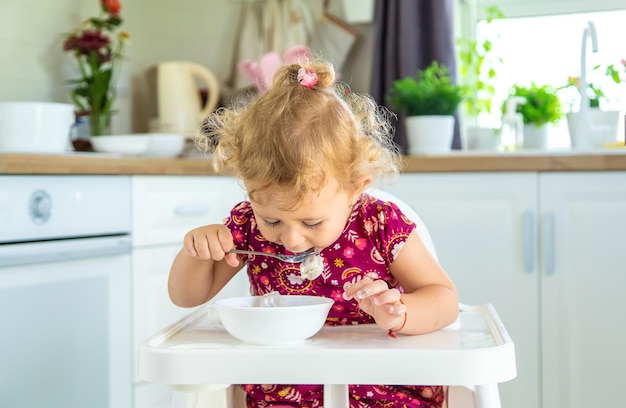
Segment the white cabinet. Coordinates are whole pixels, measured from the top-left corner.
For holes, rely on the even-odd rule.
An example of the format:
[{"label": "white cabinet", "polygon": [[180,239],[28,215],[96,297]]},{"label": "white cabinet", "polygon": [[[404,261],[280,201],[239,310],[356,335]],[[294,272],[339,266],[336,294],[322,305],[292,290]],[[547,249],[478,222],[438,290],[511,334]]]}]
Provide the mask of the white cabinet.
[{"label": "white cabinet", "polygon": [[626,381],[626,295],[626,261],[624,255],[626,247],[626,172],[606,172],[602,173],[566,173],[542,174],[540,187],[542,219],[542,237],[543,267],[540,287],[542,311],[541,332],[542,348],[543,408],[560,407],[575,408],[623,406],[623,388]]},{"label": "white cabinet", "polygon": [[518,378],[501,386],[503,407],[582,408],[592,406],[612,406],[619,386],[626,381],[626,356],[621,345],[626,335],[626,326],[623,322],[626,299],[620,292],[626,285],[626,265],[621,254],[626,244],[626,219],[622,215],[626,205],[626,172],[562,173],[519,172],[515,173],[473,173],[403,174],[395,185],[384,188],[410,204],[425,222],[432,236],[441,262],[456,283],[463,303],[493,303],[508,329],[516,345]]},{"label": "white cabinet", "polygon": [[218,176],[132,176],[132,200],[133,212],[132,216],[133,246],[147,246],[157,244],[174,244],[181,245],[184,234],[190,229],[204,224],[219,223],[228,215],[232,206],[239,201],[245,199],[245,193],[235,178]]},{"label": "white cabinet", "polygon": [[538,275],[536,271],[536,261],[531,259],[530,271],[524,268],[523,246],[529,251],[536,251],[536,244],[522,233],[533,234],[532,213],[537,210],[537,173],[446,173],[428,174],[412,173],[401,175],[396,184],[384,188],[408,203],[419,214],[431,233],[440,261],[457,285],[461,302],[469,304],[492,303],[505,324],[515,343],[517,359],[518,380],[500,385],[503,408],[514,408],[510,401],[524,401],[525,407],[539,407],[539,335],[538,318],[539,308]]},{"label": "white cabinet", "polygon": [[[235,179],[228,177],[208,176],[132,176],[132,237],[133,307],[134,339],[133,362],[134,372],[137,373],[137,349],[140,343],[159,330],[191,312],[189,308],[181,308],[174,305],[169,298],[167,291],[167,281],[172,261],[181,248],[184,235],[191,229],[203,225],[222,222],[236,203],[245,199],[245,193]],[[141,382],[135,374],[134,379],[135,408],[163,408],[171,406],[171,393],[166,386]],[[219,297],[240,296],[248,294],[248,281],[243,271],[220,292]]]}]

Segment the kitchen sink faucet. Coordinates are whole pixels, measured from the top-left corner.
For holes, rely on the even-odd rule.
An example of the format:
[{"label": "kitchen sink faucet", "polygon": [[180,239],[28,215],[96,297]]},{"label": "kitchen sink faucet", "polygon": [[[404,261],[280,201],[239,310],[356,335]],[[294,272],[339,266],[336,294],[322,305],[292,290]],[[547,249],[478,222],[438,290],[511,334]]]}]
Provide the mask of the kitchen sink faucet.
[{"label": "kitchen sink faucet", "polygon": [[597,37],[595,24],[591,21],[588,21],[583,32],[581,52],[581,64],[579,85],[580,93],[580,107],[579,111],[580,117],[579,127],[578,131],[581,137],[591,140],[595,140],[600,134],[608,132],[608,126],[599,126],[592,123],[589,104],[589,96],[587,92],[588,85],[586,76],[587,52],[587,40],[591,39],[591,48],[593,53],[598,53]]},{"label": "kitchen sink faucet", "polygon": [[[588,21],[583,32],[581,52],[581,58],[580,81],[579,85],[581,98],[580,105],[580,113],[589,112],[589,97],[587,93],[586,62],[587,63],[586,53],[587,49],[587,39],[591,39],[592,50],[593,54],[598,52],[597,37],[595,25],[592,21]],[[583,122],[586,124],[590,122]]]}]

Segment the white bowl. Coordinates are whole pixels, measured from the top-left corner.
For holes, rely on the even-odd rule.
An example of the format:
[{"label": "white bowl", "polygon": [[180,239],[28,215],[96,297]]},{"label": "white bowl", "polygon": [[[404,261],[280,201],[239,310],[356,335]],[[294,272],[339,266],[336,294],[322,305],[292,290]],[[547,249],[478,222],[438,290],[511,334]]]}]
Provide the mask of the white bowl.
[{"label": "white bowl", "polygon": [[113,153],[129,155],[140,155],[146,152],[149,140],[149,135],[145,134],[131,134],[129,135],[116,135],[92,136],[90,140],[95,151],[105,153]]},{"label": "white bowl", "polygon": [[214,302],[223,326],[232,336],[249,344],[266,345],[280,345],[301,342],[317,333],[324,325],[327,316],[334,302],[332,299],[318,296],[291,295],[282,297],[286,305],[273,307],[259,306],[263,296],[251,296],[223,299]]},{"label": "white bowl", "polygon": [[178,134],[156,133],[151,133],[149,136],[149,140],[147,148],[144,154],[151,157],[160,157],[164,158],[171,157],[178,157],[183,151],[185,146],[186,138],[184,135]]}]

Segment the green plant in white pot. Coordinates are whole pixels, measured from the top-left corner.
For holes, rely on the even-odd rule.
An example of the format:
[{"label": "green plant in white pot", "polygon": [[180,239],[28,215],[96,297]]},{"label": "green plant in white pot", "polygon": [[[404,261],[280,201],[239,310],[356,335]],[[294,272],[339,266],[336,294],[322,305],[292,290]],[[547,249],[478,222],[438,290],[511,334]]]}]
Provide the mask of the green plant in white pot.
[{"label": "green plant in white pot", "polygon": [[465,87],[453,83],[448,66],[434,61],[425,70],[418,70],[416,77],[407,77],[394,82],[387,96],[387,100],[394,111],[406,114],[405,123],[410,154],[444,152],[450,150],[454,131],[454,114],[464,97]]},{"label": "green plant in white pot", "polygon": [[549,125],[558,123],[563,115],[561,102],[557,95],[556,90],[547,85],[540,86],[533,82],[530,86],[514,85],[511,91],[511,96],[525,98],[526,102],[517,106],[517,112],[521,113],[524,121],[524,127],[523,146],[526,148],[546,148],[548,145],[549,129]]},{"label": "green plant in white pot", "polygon": [[[618,131],[622,114],[617,98],[612,98],[609,94],[605,93],[605,89],[615,90],[622,84],[626,82],[626,77],[622,78],[626,72],[626,59],[622,59],[619,64],[603,65],[596,65],[589,74],[592,81],[587,83],[578,77],[569,77],[566,85],[558,88],[561,99],[568,108],[566,116],[572,147],[577,148],[600,148],[609,143],[615,143],[619,135]],[[586,93],[583,94],[581,87],[584,83],[586,87]]]}]

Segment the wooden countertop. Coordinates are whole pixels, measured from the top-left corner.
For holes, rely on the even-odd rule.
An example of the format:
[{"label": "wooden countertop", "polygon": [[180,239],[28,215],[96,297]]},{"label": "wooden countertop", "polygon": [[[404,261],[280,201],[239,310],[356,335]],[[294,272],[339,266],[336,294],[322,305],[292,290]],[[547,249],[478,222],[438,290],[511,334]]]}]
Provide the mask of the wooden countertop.
[{"label": "wooden countertop", "polygon": [[[510,153],[499,153],[462,151],[441,155],[406,156],[403,172],[487,172],[510,171],[603,171],[626,170],[626,149],[621,149],[581,152],[526,151]],[[209,158],[178,158],[170,159],[116,156],[94,153],[44,154],[0,153],[0,174],[86,174],[165,175],[215,175]]]}]

